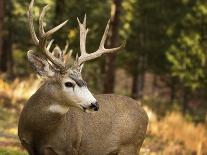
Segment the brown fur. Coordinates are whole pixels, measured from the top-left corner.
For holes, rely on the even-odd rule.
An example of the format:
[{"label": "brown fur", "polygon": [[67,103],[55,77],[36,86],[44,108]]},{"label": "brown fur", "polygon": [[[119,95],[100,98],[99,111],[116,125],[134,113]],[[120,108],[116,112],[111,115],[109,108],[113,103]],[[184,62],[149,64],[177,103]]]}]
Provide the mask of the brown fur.
[{"label": "brown fur", "polygon": [[45,91],[45,84],[29,99],[22,112],[20,117],[18,135],[23,145],[31,155],[98,155],[106,155],[110,154],[127,155],[135,155],[140,148],[145,137],[148,122],[148,118],[145,112],[136,101],[128,97],[109,94],[104,94],[95,96],[100,106],[100,110],[98,112],[90,113],[86,113],[75,107],[70,107],[67,113],[63,115],[47,111],[48,106],[57,102],[64,102],[64,98],[58,97],[63,100],[58,100],[53,96],[55,92],[51,88],[50,91]]}]

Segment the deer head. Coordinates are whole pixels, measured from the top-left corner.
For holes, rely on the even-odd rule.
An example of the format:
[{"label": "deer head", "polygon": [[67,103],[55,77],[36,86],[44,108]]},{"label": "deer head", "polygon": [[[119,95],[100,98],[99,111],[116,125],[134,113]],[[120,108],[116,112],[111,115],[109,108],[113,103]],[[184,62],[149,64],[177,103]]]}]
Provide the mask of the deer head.
[{"label": "deer head", "polygon": [[86,112],[93,111],[97,111],[99,108],[98,104],[92,93],[88,90],[86,82],[82,78],[81,71],[85,62],[99,57],[103,54],[107,53],[111,53],[116,51],[122,48],[124,44],[118,47],[110,49],[106,49],[104,46],[107,36],[109,29],[109,25],[110,21],[108,22],[99,47],[98,50],[92,53],[86,53],[86,37],[88,32],[88,28],[86,28],[86,15],[82,24],[77,17],[80,29],[80,56],[76,55],[76,59],[72,63],[72,52],[67,52],[68,46],[68,43],[63,51],[57,45],[51,52],[50,50],[53,40],[49,41],[48,42],[48,38],[54,33],[64,26],[67,22],[67,20],[49,31],[45,32],[43,22],[45,14],[49,6],[45,6],[42,11],[39,18],[39,39],[37,36],[34,29],[33,20],[33,15],[32,11],[34,2],[34,0],[32,0],[30,4],[28,14],[28,18],[29,28],[32,40],[36,46],[40,49],[42,53],[41,56],[31,50],[27,52],[28,59],[36,71],[40,76],[44,78],[45,83],[48,83],[47,87],[48,91],[52,89],[54,92],[54,96],[61,98],[61,102],[58,104],[63,104],[69,106],[74,106],[80,108]]}]

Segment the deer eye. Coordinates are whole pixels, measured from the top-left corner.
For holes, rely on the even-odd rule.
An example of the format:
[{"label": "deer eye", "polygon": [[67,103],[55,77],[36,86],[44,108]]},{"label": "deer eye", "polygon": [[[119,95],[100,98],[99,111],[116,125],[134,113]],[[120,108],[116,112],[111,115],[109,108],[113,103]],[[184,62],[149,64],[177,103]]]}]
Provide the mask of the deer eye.
[{"label": "deer eye", "polygon": [[71,82],[66,82],[65,85],[67,87],[74,87],[74,84]]}]

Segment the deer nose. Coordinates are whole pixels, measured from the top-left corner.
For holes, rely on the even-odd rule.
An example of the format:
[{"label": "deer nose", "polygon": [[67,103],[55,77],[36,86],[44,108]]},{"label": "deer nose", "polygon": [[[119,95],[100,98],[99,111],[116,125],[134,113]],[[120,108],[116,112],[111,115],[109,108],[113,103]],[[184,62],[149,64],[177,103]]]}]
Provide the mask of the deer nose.
[{"label": "deer nose", "polygon": [[95,103],[91,103],[90,108],[94,110],[94,111],[98,111],[99,110],[99,106],[98,102],[93,102]]}]

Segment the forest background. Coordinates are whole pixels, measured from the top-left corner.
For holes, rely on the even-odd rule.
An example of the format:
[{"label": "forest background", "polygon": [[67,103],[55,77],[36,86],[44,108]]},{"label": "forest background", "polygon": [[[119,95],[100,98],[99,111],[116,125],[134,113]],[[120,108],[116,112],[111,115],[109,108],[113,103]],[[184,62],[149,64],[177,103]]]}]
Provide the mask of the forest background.
[{"label": "forest background", "polygon": [[[74,50],[74,56],[79,50],[79,29],[77,19],[78,16],[81,20],[87,13],[87,25],[90,30],[88,34],[87,43],[87,51],[94,51],[97,49],[106,24],[109,18],[111,18],[111,27],[109,36],[106,45],[108,47],[114,47],[119,45],[122,41],[126,40],[126,45],[124,49],[114,54],[107,55],[86,64],[83,75],[93,93],[113,93],[130,96],[139,101],[148,113],[150,120],[147,136],[140,154],[170,154],[174,155],[181,154],[196,154],[198,155],[207,154],[207,37],[207,0],[175,0],[171,1],[161,0],[92,0],[35,0],[34,15],[35,23],[35,27],[38,28],[38,17],[43,6],[49,4],[50,8],[46,16],[46,29],[50,29],[68,18],[69,20],[68,24],[61,30],[54,35],[55,43],[64,48],[66,41],[69,41],[69,48]],[[26,13],[28,9],[29,0],[0,0],[0,154],[25,154],[19,143],[17,136],[17,127],[18,117],[25,102],[38,88],[40,81],[35,77],[30,65],[27,60],[26,54],[29,49],[34,48],[27,26],[27,18]]]}]

